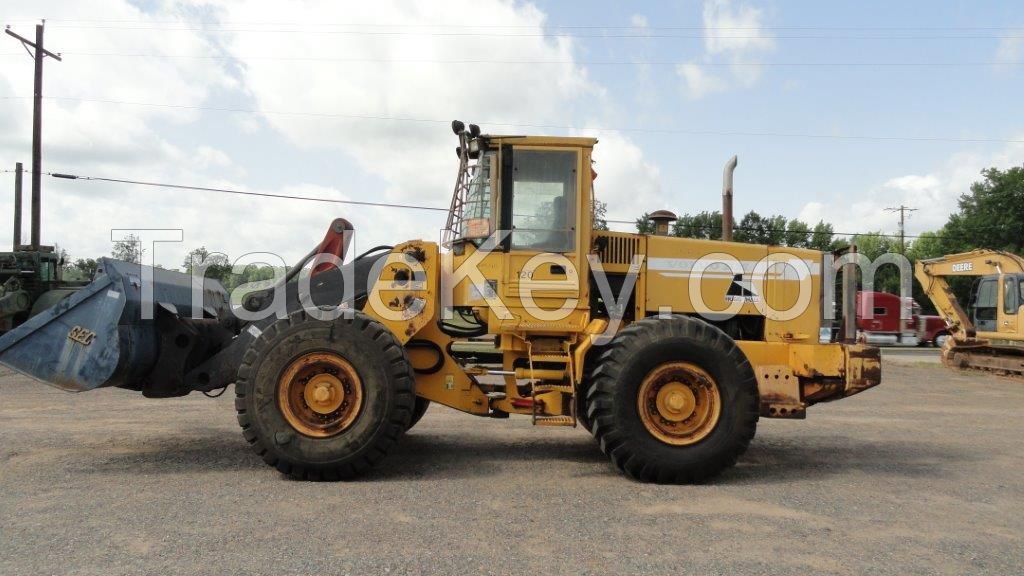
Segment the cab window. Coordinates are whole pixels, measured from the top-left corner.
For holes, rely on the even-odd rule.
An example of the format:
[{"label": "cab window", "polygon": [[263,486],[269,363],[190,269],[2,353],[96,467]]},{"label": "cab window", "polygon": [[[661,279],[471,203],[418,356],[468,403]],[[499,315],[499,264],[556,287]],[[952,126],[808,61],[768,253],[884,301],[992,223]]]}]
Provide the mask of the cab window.
[{"label": "cab window", "polygon": [[1018,287],[1019,283],[1016,277],[1006,277],[1004,280],[1004,313],[1009,314],[1016,314],[1018,309]]},{"label": "cab window", "polygon": [[512,248],[519,250],[534,250],[558,253],[572,252],[575,247],[575,227],[577,172],[577,151],[515,149],[513,157],[513,169],[511,239]]},{"label": "cab window", "polygon": [[491,234],[492,210],[492,185],[494,172],[492,168],[494,164],[494,153],[486,153],[472,169],[472,173],[465,200],[459,233],[459,238],[480,239],[485,238]]}]

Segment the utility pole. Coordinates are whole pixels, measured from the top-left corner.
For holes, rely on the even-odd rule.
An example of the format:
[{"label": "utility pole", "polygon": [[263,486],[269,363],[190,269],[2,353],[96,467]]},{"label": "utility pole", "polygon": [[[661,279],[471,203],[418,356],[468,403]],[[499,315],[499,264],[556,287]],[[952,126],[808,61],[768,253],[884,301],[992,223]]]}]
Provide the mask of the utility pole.
[{"label": "utility pole", "polygon": [[34,61],[33,135],[32,147],[31,216],[31,242],[32,250],[39,250],[40,244],[41,212],[41,149],[43,60],[47,55],[61,62],[61,55],[52,53],[44,48],[44,22],[35,26],[35,43],[13,32],[8,25],[5,32],[20,41]]},{"label": "utility pole", "polygon": [[15,185],[14,210],[13,251],[18,251],[21,244],[22,218],[22,179],[23,167],[21,162],[17,162],[15,169]]},{"label": "utility pole", "polygon": [[906,246],[905,241],[905,221],[906,213],[918,210],[918,209],[902,205],[898,207],[893,207],[885,208],[885,211],[896,212],[900,213],[899,231],[900,245],[900,253],[904,255]]},{"label": "utility pole", "polygon": [[[887,211],[900,213],[899,231],[900,245],[900,254],[905,255],[906,246],[905,241],[905,220],[907,212],[915,211],[918,209],[905,206],[901,204],[899,207],[892,207],[884,209]],[[910,316],[909,304],[904,298],[910,295],[904,294],[901,289],[900,298],[899,331],[897,335],[897,341],[902,343],[907,327],[907,321]]]}]

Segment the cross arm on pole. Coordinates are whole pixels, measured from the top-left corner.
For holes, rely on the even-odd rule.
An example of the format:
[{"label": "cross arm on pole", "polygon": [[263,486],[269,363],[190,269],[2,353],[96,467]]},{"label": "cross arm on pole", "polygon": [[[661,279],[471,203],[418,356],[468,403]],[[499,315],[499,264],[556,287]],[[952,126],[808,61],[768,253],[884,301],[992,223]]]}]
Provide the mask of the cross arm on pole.
[{"label": "cross arm on pole", "polygon": [[[12,31],[9,26],[5,29],[5,33],[21,41],[26,48],[30,47],[37,50],[40,50],[38,46],[33,42]],[[48,56],[60,61],[62,60],[61,56],[43,48],[41,50],[44,56]]]}]

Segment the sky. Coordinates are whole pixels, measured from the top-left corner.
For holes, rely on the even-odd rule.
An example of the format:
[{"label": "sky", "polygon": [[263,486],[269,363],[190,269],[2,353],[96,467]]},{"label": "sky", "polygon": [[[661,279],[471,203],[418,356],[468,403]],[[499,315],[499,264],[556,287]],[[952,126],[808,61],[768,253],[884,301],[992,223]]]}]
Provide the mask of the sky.
[{"label": "sky", "polygon": [[[719,209],[723,165],[736,153],[735,209],[831,223],[838,232],[896,232],[898,217],[884,208],[909,205],[908,235],[939,228],[982,169],[1024,164],[1024,119],[1019,103],[1024,86],[1024,15],[1017,2],[855,2],[688,0],[673,2],[513,2],[497,0],[350,3],[229,1],[7,0],[0,10],[0,22],[30,38],[39,19],[47,19],[46,46],[64,59],[45,61],[43,171],[345,200],[448,206],[457,168],[450,119],[479,123],[485,132],[596,136],[596,195],[608,204],[609,219],[631,221],[642,213],[666,208],[680,214]],[[315,246],[334,217],[347,217],[356,227],[355,251],[416,238],[438,240],[445,213],[249,197],[43,177],[43,243],[61,245],[74,258],[109,255],[113,230],[181,230],[181,241],[146,247],[157,264],[179,268],[187,251],[200,246],[251,262],[292,262]],[[30,162],[32,61],[14,38],[0,37],[0,170]],[[0,243],[12,239],[13,174],[1,173]],[[27,198],[23,242],[28,242]]]}]

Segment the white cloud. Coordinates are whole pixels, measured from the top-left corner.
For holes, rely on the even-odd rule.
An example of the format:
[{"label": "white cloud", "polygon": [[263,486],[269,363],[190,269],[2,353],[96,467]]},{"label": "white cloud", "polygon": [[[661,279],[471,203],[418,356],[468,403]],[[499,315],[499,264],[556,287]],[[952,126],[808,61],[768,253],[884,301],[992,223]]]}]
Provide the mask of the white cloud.
[{"label": "white cloud", "polygon": [[[445,123],[375,120],[301,115],[321,113],[361,116],[478,121],[491,133],[535,133],[544,130],[492,124],[499,121],[523,124],[599,124],[610,108],[603,90],[576,61],[577,47],[570,38],[543,35],[546,17],[535,5],[494,0],[463,0],[426,7],[386,0],[371,5],[306,2],[301,9],[276,3],[190,0],[139,4],[130,0],[60,0],[41,6],[28,1],[4,14],[22,22],[42,16],[42,10],[69,20],[103,18],[162,28],[192,22],[181,14],[213,15],[218,22],[384,22],[392,26],[455,22],[472,13],[474,24],[512,26],[522,36],[506,39],[416,34],[154,32],[48,26],[47,44],[68,54],[63,63],[47,62],[47,95],[172,104],[182,107],[130,106],[48,99],[45,107],[44,169],[123,178],[316,197],[447,206],[455,173],[454,139]],[[201,245],[236,257],[250,251],[276,251],[291,262],[317,243],[333,217],[344,216],[357,226],[356,250],[418,237],[436,241],[445,213],[274,200],[103,183],[45,179],[43,243],[58,242],[78,258],[110,253],[110,228],[183,228],[186,242],[159,246],[157,260],[167,266],[178,266],[189,249]],[[621,135],[603,133],[595,157],[599,159],[599,189],[613,214],[631,217],[637,205],[660,207],[658,172],[635,143]],[[243,163],[238,149],[210,144],[210,130],[235,130],[236,140],[257,149],[264,143],[319,155],[334,151],[342,165],[356,165],[338,181],[322,181],[314,167],[295,161],[275,187],[248,180],[256,168]],[[7,159],[28,156],[30,101],[18,99],[0,106],[0,150]],[[25,95],[32,78],[28,57],[19,64],[0,68],[0,95]],[[217,113],[189,108],[222,105],[223,100],[262,110],[301,113],[234,116],[209,128],[208,119]],[[462,59],[560,61],[559,65],[447,64],[435,61]],[[90,57],[74,53],[166,54],[164,58]],[[0,238],[11,238],[9,218],[0,218]],[[11,214],[10,195],[0,195],[0,214]],[[319,57],[369,60],[364,62],[316,61]]]},{"label": "white cloud", "polygon": [[[567,62],[551,66],[454,64],[437,61],[478,58],[479,40],[416,34],[375,36],[326,34],[232,34],[223,43],[244,69],[243,83],[260,109],[281,111],[342,112],[364,117],[445,120],[456,118],[484,123],[487,130],[497,132],[510,128],[485,124],[488,119],[519,123],[566,123],[565,111],[575,99],[595,91],[582,68],[574,64],[573,44],[569,38],[525,37],[487,44],[487,59]],[[390,182],[387,197],[397,200],[417,199],[449,187],[452,178],[453,138],[444,123],[373,120],[353,118],[310,118],[269,114],[263,120],[297,146],[336,149],[355,158],[362,168]],[[452,22],[469,12],[480,25],[514,26],[518,33],[542,33],[546,16],[531,5],[516,6],[501,2],[465,0],[438,4],[427,15],[415,6],[398,2],[380,2],[365,5],[318,3],[316,15],[321,21],[386,22],[394,26]],[[224,21],[278,21],[290,19],[291,8],[278,4],[250,1],[223,3],[219,12]],[[312,61],[283,61],[250,57],[265,54],[340,54],[348,58],[372,61],[334,64]]]},{"label": "white cloud", "polygon": [[[661,192],[659,168],[645,159],[642,150],[632,140],[618,132],[602,132],[598,134],[586,134],[598,138],[599,142],[593,152],[594,168],[599,175],[594,184],[595,198],[608,204],[608,219],[633,221],[639,213],[653,211],[665,207]],[[610,228],[626,231],[636,231],[632,225],[620,225],[612,224]]]},{"label": "white cloud", "polygon": [[829,202],[808,202],[800,212],[799,218],[812,223],[822,220],[832,223],[837,231],[872,231],[895,232],[897,216],[883,209],[903,205],[917,209],[908,215],[907,232],[911,234],[938,229],[946,223],[949,215],[957,210],[960,195],[968,193],[972,183],[982,179],[981,170],[990,167],[1007,168],[1024,164],[1024,144],[1011,143],[998,152],[986,154],[974,152],[962,152],[953,155],[933,170],[924,174],[908,174],[889,178],[857,198],[836,200]]},{"label": "white cloud", "polygon": [[775,40],[767,36],[763,28],[763,11],[744,3],[734,7],[731,0],[706,0],[703,9],[703,19],[705,34],[705,51],[711,55],[725,55],[734,58],[741,55],[774,50]]},{"label": "white cloud", "polygon": [[639,31],[642,31],[648,29],[649,23],[648,19],[645,15],[639,14],[633,14],[630,19],[631,26]]},{"label": "white cloud", "polygon": [[[1001,38],[997,47],[994,58],[994,62],[1013,63],[1020,62],[1024,57],[1024,37],[1017,35],[1011,35]],[[993,64],[992,68],[995,73],[1004,75],[1011,74],[1017,70],[1016,65],[1007,65]]]},{"label": "white cloud", "polygon": [[1017,62],[1021,57],[1024,52],[1024,38],[1019,35],[1005,36],[1001,38],[996,51],[995,61],[1000,62]]},{"label": "white cloud", "polygon": [[[750,87],[762,76],[758,58],[762,54],[773,51],[776,47],[774,39],[767,35],[763,25],[763,11],[748,4],[734,5],[731,0],[706,0],[703,7],[704,53],[701,58],[678,66],[676,71],[683,81],[684,88],[691,98],[697,99],[709,94],[722,91],[734,85]],[[709,72],[710,64],[728,64],[728,76]]]},{"label": "white cloud", "polygon": [[705,68],[697,64],[689,63],[685,63],[677,66],[677,72],[682,78],[684,82],[684,86],[689,96],[694,99],[698,99],[710,94],[723,91],[728,87],[728,83],[724,80],[707,72]]},{"label": "white cloud", "polygon": [[[63,55],[63,61],[45,60],[43,123],[43,170],[99,175],[153,181],[192,182],[208,180],[211,173],[234,176],[244,173],[224,152],[202,143],[175,144],[163,134],[173,128],[195,124],[200,113],[190,107],[201,106],[214,91],[235,89],[236,81],[220,60],[205,58],[217,49],[197,31],[171,31],[155,34],[140,30],[93,29],[54,22],[46,26],[46,47]],[[119,227],[188,227],[187,213],[178,208],[188,196],[154,193],[154,189],[132,189],[117,185],[58,180],[44,177],[42,239],[45,244],[59,243],[77,257],[104,255],[111,249],[109,229]],[[29,170],[32,108],[32,60],[27,56],[5,58],[0,71],[0,95],[10,97],[0,108],[0,157],[22,161]],[[61,22],[94,20],[99,13],[106,19],[136,23],[136,27],[156,26],[174,16],[169,13],[144,12],[129,1],[84,0],[42,3],[14,2],[4,8],[13,30],[31,38],[36,20],[48,14],[60,14]],[[0,199],[0,232],[5,243],[11,238],[11,198],[6,192]],[[75,99],[161,103],[174,103],[181,107],[133,106],[84,101]],[[154,54],[174,57],[101,56],[105,54]],[[23,240],[28,241],[28,219],[24,219]],[[26,177],[26,215],[28,210],[28,181]],[[200,205],[212,210],[217,201]]]}]

